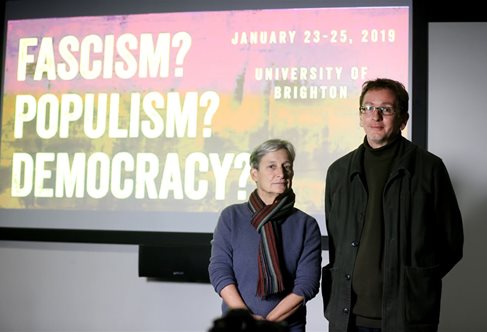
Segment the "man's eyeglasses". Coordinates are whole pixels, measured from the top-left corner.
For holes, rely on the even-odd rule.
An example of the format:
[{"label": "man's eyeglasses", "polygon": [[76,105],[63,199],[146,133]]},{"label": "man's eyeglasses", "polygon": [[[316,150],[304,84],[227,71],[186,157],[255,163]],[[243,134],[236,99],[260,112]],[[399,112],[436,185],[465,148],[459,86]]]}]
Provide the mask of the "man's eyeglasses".
[{"label": "man's eyeglasses", "polygon": [[375,110],[377,110],[381,115],[385,116],[389,116],[394,114],[395,112],[394,108],[390,106],[376,106],[368,105],[364,105],[359,107],[360,112],[363,114],[368,115],[372,115]]}]

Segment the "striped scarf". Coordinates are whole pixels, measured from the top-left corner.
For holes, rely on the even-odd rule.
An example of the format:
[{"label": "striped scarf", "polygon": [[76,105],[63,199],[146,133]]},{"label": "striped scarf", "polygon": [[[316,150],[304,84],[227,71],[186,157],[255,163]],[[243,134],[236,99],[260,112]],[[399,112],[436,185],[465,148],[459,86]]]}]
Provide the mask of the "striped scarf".
[{"label": "striped scarf", "polygon": [[258,269],[259,273],[257,287],[257,295],[263,298],[271,294],[282,292],[285,288],[280,263],[281,258],[279,252],[281,248],[281,240],[278,225],[290,215],[293,210],[295,199],[295,193],[290,189],[277,197],[272,205],[266,205],[258,195],[255,189],[251,194],[249,200],[249,205],[253,213],[251,223],[260,235],[258,263]]}]

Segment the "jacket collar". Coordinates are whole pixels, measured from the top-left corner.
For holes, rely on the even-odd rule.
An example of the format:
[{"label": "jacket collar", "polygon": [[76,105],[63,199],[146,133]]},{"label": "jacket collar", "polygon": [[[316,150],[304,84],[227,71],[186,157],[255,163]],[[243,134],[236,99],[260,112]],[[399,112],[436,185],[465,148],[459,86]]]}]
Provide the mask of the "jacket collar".
[{"label": "jacket collar", "polygon": [[[398,139],[399,149],[398,153],[398,157],[392,166],[391,175],[395,176],[397,174],[402,171],[404,171],[410,174],[413,173],[414,169],[415,153],[417,146],[401,135]],[[363,158],[365,150],[364,142],[359,147],[352,152],[351,160],[351,164],[350,181],[357,175],[362,178],[364,176],[363,165]]]}]

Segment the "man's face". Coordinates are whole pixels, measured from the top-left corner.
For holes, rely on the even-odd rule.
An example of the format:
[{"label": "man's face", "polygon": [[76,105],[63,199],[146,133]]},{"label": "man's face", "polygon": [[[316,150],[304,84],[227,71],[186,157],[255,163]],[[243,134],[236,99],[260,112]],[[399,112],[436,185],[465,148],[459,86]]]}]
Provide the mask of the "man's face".
[{"label": "man's face", "polygon": [[373,110],[373,111],[360,114],[360,126],[363,127],[369,144],[373,148],[378,148],[387,145],[393,138],[397,136],[406,125],[407,121],[401,117],[398,109],[395,109],[396,99],[394,94],[388,89],[378,89],[368,91],[364,96],[362,106],[375,106],[392,107],[395,111],[391,114],[383,114],[378,110]]}]

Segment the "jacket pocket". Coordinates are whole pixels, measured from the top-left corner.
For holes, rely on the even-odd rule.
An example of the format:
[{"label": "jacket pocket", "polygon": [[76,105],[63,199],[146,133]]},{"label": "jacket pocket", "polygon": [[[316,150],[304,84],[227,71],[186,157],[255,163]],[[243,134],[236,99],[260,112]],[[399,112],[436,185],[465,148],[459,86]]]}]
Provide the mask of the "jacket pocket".
[{"label": "jacket pocket", "polygon": [[406,268],[405,306],[406,314],[406,319],[409,323],[414,324],[418,323],[423,324],[437,324],[439,321],[441,298],[442,283],[439,272],[439,266],[425,268],[411,267]]}]

